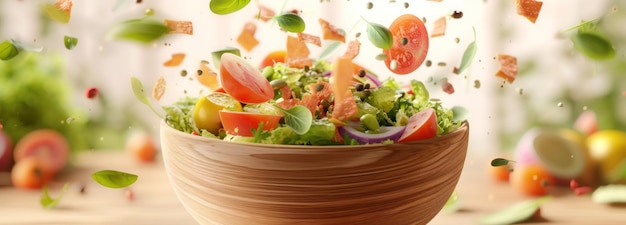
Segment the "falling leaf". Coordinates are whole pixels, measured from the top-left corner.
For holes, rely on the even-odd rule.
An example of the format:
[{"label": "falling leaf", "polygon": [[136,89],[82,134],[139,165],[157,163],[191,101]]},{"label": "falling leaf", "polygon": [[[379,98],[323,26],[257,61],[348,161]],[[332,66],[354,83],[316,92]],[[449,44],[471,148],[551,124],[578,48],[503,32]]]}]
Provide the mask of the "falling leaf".
[{"label": "falling leaf", "polygon": [[611,42],[605,38],[595,33],[579,32],[572,36],[571,39],[573,43],[575,48],[584,55],[590,59],[601,60],[614,58],[616,54],[613,46]]},{"label": "falling leaf", "polygon": [[167,33],[169,28],[162,22],[151,19],[147,19],[138,19],[128,20],[121,23],[115,25],[108,31],[107,36],[110,39],[114,39],[134,41],[144,43],[149,43],[154,41],[160,38]]},{"label": "falling leaf", "polygon": [[367,24],[367,29],[366,29],[368,40],[375,46],[381,49],[385,50],[391,48],[393,44],[393,36],[391,33],[385,26],[365,20]]},{"label": "falling leaf", "polygon": [[14,45],[12,41],[7,40],[1,43],[0,44],[0,60],[8,60],[13,58],[19,54],[19,49]]},{"label": "falling leaf", "polygon": [[626,185],[620,184],[612,184],[608,185],[599,187],[592,193],[591,198],[593,202],[598,203],[604,204],[621,203],[626,203]]},{"label": "falling leaf", "polygon": [[182,63],[186,56],[186,54],[184,53],[174,53],[168,61],[164,62],[163,66],[164,65],[166,67],[174,67],[178,66]]},{"label": "falling leaf", "polygon": [[74,37],[68,36],[64,36],[64,44],[66,48],[66,49],[70,50],[74,48],[78,43],[78,39]]},{"label": "falling leaf", "polygon": [[168,29],[168,33],[173,34],[184,34],[193,35],[193,23],[190,21],[178,21],[165,19],[164,22],[165,25]]},{"label": "falling leaf", "polygon": [[520,202],[506,208],[500,210],[496,212],[483,217],[478,221],[478,224],[483,225],[499,225],[512,224],[528,220],[539,210],[541,205],[552,199],[552,196],[545,196],[537,199]]},{"label": "falling leaf", "polygon": [[461,122],[465,121],[469,118],[470,114],[469,109],[468,111],[465,107],[459,106],[455,106],[451,108],[451,110],[453,114],[453,119],[452,117],[453,122]]},{"label": "falling leaf", "polygon": [[299,15],[291,13],[286,13],[279,16],[272,17],[279,25],[283,30],[290,32],[297,33],[305,31],[306,25],[304,21]]},{"label": "falling leaf", "polygon": [[497,59],[499,63],[500,67],[498,71],[496,72],[496,76],[503,78],[506,82],[513,83],[517,75],[518,71],[517,58],[513,56],[504,54],[498,54]]},{"label": "falling leaf", "polygon": [[41,198],[40,197],[40,202],[43,208],[47,209],[51,209],[55,207],[60,201],[67,190],[69,186],[69,183],[65,183],[61,191],[61,192],[57,198],[52,198],[49,194],[48,187],[47,185],[42,187],[43,194]]},{"label": "falling leaf", "polygon": [[474,37],[474,41],[471,42],[467,47],[463,54],[461,62],[458,68],[453,69],[456,75],[461,73],[469,67],[473,61],[477,51],[476,36],[476,32],[474,28],[473,29]]},{"label": "falling leaf", "polygon": [[93,180],[105,187],[112,188],[122,188],[127,187],[131,185],[137,181],[138,177],[137,175],[127,173],[118,171],[110,170],[104,170],[93,173],[92,176]]},{"label": "falling leaf", "polygon": [[238,11],[242,9],[249,4],[251,0],[211,0],[209,4],[209,7],[212,12],[219,15],[223,15],[232,13]]},{"label": "falling leaf", "polygon": [[445,16],[441,17],[434,22],[434,26],[430,36],[431,38],[435,37],[444,36],[446,31],[447,25],[447,20]]}]

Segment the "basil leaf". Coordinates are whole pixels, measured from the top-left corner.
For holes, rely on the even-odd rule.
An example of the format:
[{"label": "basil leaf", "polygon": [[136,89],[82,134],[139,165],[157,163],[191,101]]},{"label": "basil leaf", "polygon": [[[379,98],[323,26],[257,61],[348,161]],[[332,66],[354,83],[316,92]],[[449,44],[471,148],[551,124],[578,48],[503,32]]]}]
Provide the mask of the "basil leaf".
[{"label": "basil leaf", "polygon": [[122,188],[127,187],[135,183],[139,176],[136,175],[118,171],[110,170],[102,170],[92,174],[92,178],[98,183],[103,186],[110,188]]},{"label": "basil leaf", "polygon": [[533,200],[523,201],[501,210],[489,215],[483,217],[479,220],[479,224],[484,225],[495,225],[512,224],[520,222],[527,220],[546,202],[552,199],[552,196],[546,196]]},{"label": "basil leaf", "polygon": [[18,55],[20,51],[19,50],[11,41],[7,40],[1,43],[0,44],[0,60],[8,60],[13,58]]},{"label": "basil leaf", "polygon": [[235,12],[243,8],[250,3],[250,0],[211,0],[209,4],[209,7],[212,12],[219,15],[223,15]]},{"label": "basil leaf", "polygon": [[322,60],[328,57],[334,52],[335,52],[342,43],[343,42],[332,40],[326,42],[329,44],[326,44],[322,50],[322,51],[318,57],[318,61]]},{"label": "basil leaf", "polygon": [[580,52],[587,57],[591,59],[600,60],[613,58],[615,55],[615,51],[613,47],[612,43],[603,37],[594,33],[586,32],[579,32],[574,35],[571,38],[575,48]]},{"label": "basil leaf", "polygon": [[50,18],[58,22],[63,23],[69,23],[70,18],[70,14],[60,9],[53,4],[46,4],[44,7],[44,11],[47,13]]},{"label": "basil leaf", "polygon": [[391,48],[393,44],[393,36],[389,30],[385,27],[382,25],[364,20],[367,24],[367,29],[366,29],[368,40],[375,46],[384,50]]},{"label": "basil leaf", "polygon": [[470,113],[466,108],[459,106],[455,106],[451,108],[453,115],[452,121],[456,123],[457,122],[461,122],[465,121],[469,117]]},{"label": "basil leaf", "polygon": [[64,44],[66,48],[66,49],[70,50],[74,48],[77,44],[78,43],[78,39],[74,37],[66,36],[64,36]]},{"label": "basil leaf", "polygon": [[593,202],[598,203],[604,204],[619,203],[626,203],[626,185],[617,184],[608,185],[599,187],[592,193],[591,198]]},{"label": "basil leaf", "polygon": [[163,22],[151,19],[133,19],[115,25],[109,30],[107,35],[109,39],[114,39],[134,41],[142,43],[149,43],[154,41],[160,38],[164,35],[168,33],[168,28]]},{"label": "basil leaf", "polygon": [[492,167],[505,166],[509,164],[510,162],[514,162],[514,161],[502,158],[496,158],[491,161],[491,165]]},{"label": "basil leaf", "polygon": [[215,51],[211,53],[212,57],[212,60],[215,68],[219,71],[220,69],[221,56],[226,53],[230,53],[239,56],[241,56],[240,51],[239,49],[231,47],[225,47],[227,48],[217,51]]},{"label": "basil leaf", "polygon": [[135,77],[131,77],[131,86],[134,94],[137,99],[141,102],[146,105],[158,116],[162,118],[161,114],[156,111],[156,110],[152,105],[149,99],[145,93],[144,87],[140,80]]},{"label": "basil leaf", "polygon": [[308,132],[311,126],[312,122],[312,116],[311,111],[307,108],[301,105],[297,105],[287,110],[277,106],[276,107],[282,111],[286,125],[292,129],[295,133],[300,135],[304,134]]},{"label": "basil leaf", "polygon": [[279,16],[277,16],[273,17],[273,18],[283,30],[290,32],[297,33],[303,32],[305,29],[305,23],[303,19],[299,16],[295,14],[291,13],[286,13]]},{"label": "basil leaf", "polygon": [[461,62],[459,66],[455,72],[456,74],[460,74],[471,65],[475,56],[477,51],[476,36],[476,32],[474,28],[473,27],[474,35],[474,41],[469,44],[463,54]]},{"label": "basil leaf", "polygon": [[40,202],[43,208],[48,209],[54,208],[60,201],[67,190],[69,186],[69,183],[65,183],[61,191],[61,192],[57,198],[52,198],[49,194],[48,188],[47,186],[43,186],[42,191],[43,189],[43,195],[40,199]]}]

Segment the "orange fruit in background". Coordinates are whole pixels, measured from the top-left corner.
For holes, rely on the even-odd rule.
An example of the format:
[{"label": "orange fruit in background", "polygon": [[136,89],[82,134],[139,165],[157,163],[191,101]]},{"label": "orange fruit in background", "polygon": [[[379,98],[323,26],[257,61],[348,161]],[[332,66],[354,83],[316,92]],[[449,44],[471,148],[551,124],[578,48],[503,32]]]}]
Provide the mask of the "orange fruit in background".
[{"label": "orange fruit in background", "polygon": [[11,179],[14,186],[18,188],[27,189],[38,189],[42,187],[47,183],[53,179],[54,175],[54,171],[44,159],[36,157],[28,157],[16,162],[11,172]]},{"label": "orange fruit in background", "polygon": [[517,165],[514,170],[510,175],[510,182],[513,187],[519,191],[526,195],[533,196],[542,196],[548,194],[550,188],[555,185],[555,178],[542,166],[538,164],[529,164],[525,165]]},{"label": "orange fruit in background", "polygon": [[508,165],[506,166],[498,166],[496,167],[489,165],[488,172],[491,178],[495,180],[495,181],[504,182],[508,182],[510,177],[511,172]]},{"label": "orange fruit in background", "polygon": [[136,159],[141,162],[149,163],[154,161],[157,153],[157,147],[154,142],[152,137],[147,133],[138,132],[131,135],[127,140],[125,147],[126,151],[130,154]]},{"label": "orange fruit in background", "polygon": [[271,52],[266,56],[265,56],[263,60],[262,60],[259,68],[264,68],[268,66],[272,66],[276,63],[284,63],[285,61],[286,55],[286,51],[284,50],[279,50]]},{"label": "orange fruit in background", "polygon": [[62,134],[55,130],[49,129],[39,129],[28,133],[19,140],[15,146],[14,151],[14,158],[16,163],[27,158],[34,157],[42,159],[42,163],[46,163],[48,168],[49,168],[55,173],[63,169],[68,163],[70,152],[68,143],[66,139]]}]

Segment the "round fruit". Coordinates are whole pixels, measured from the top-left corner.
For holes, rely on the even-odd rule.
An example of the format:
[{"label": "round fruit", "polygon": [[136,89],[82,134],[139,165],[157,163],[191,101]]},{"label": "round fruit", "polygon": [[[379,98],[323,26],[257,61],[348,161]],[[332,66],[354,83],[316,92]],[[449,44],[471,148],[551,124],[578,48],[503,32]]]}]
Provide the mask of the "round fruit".
[{"label": "round fruit", "polygon": [[282,50],[278,50],[276,51],[270,52],[262,61],[259,68],[264,68],[268,66],[272,66],[276,63],[284,63],[285,61],[286,55],[286,51]]},{"label": "round fruit", "polygon": [[399,139],[398,142],[407,142],[421,140],[431,138],[436,136],[437,128],[437,124],[436,115],[434,109],[429,108],[424,110],[423,110],[414,115],[410,117],[403,134]]},{"label": "round fruit", "polygon": [[69,156],[69,146],[65,137],[60,133],[54,130],[48,129],[40,129],[31,132],[21,138],[17,143],[14,150],[14,158],[16,163],[26,158],[35,157],[43,160],[44,163],[47,163],[49,168],[55,173],[64,168],[67,164]]},{"label": "round fruit", "polygon": [[256,68],[243,59],[231,53],[225,53],[221,56],[220,65],[220,81],[226,93],[230,94],[236,100],[243,103],[260,103],[270,101],[274,96],[274,91],[268,80],[262,75],[261,71]]},{"label": "round fruit", "polygon": [[245,112],[239,112],[224,110],[218,112],[224,128],[227,133],[231,135],[248,136],[253,136],[252,129],[257,130],[261,122],[262,124],[262,129],[266,131],[272,130],[278,126],[279,122],[283,115],[261,114],[262,113]]},{"label": "round fruit", "polygon": [[141,162],[149,163],[154,161],[157,153],[157,148],[154,143],[152,137],[148,133],[140,132],[136,132],[131,135],[127,140],[125,147],[126,151],[132,155],[136,159]]},{"label": "round fruit", "polygon": [[[574,178],[580,185],[594,187],[599,185],[599,176],[596,163],[592,159],[586,145],[586,136],[582,133],[574,130],[568,129],[564,129],[559,131],[559,135],[565,139],[573,143],[581,148],[583,152],[585,159],[585,163],[583,171],[575,178]],[[566,184],[572,180],[565,180]]]},{"label": "round fruit", "polygon": [[510,182],[513,187],[521,192],[526,195],[533,196],[542,196],[548,194],[550,187],[554,185],[555,181],[553,176],[542,166],[538,164],[529,164],[527,165],[517,165],[513,171],[510,176]]},{"label": "round fruit", "polygon": [[37,189],[43,187],[47,183],[53,178],[55,172],[51,170],[48,163],[43,160],[45,159],[34,157],[30,157],[24,159],[17,162],[16,163],[11,172],[11,179],[14,186],[19,188],[26,189]]},{"label": "round fruit", "polygon": [[598,164],[600,173],[604,182],[613,183],[626,181],[626,179],[622,178],[614,177],[614,173],[619,169],[626,158],[626,132],[615,130],[601,130],[590,135],[587,139],[587,144],[591,158]]},{"label": "round fruit", "polygon": [[583,171],[585,167],[586,159],[583,149],[578,145],[564,138],[556,131],[534,129],[527,132],[520,140],[516,150],[516,162],[523,165],[537,163],[543,166],[554,176],[559,178],[570,179],[578,177]]},{"label": "round fruit", "polygon": [[503,166],[493,166],[489,165],[488,171],[491,178],[492,177],[495,181],[504,182],[508,182],[510,178],[511,170],[510,166],[509,165]]},{"label": "round fruit", "polygon": [[392,47],[382,51],[386,56],[385,63],[391,72],[402,75],[404,74],[408,74],[416,70],[423,62],[426,58],[429,46],[429,37],[423,21],[417,17],[411,14],[403,14],[390,24],[389,30],[393,36],[393,43]]},{"label": "round fruit", "polygon": [[8,171],[11,169],[13,161],[13,146],[12,141],[9,136],[0,129],[0,172],[4,171]]},{"label": "round fruit", "polygon": [[219,111],[223,109],[227,109],[233,111],[242,111],[242,107],[240,103],[229,95],[224,93],[218,92],[212,92],[206,96],[199,98],[194,108],[193,114],[193,118],[195,125],[199,129],[204,129],[214,134],[218,134],[219,130],[222,126],[221,120],[219,115]]}]

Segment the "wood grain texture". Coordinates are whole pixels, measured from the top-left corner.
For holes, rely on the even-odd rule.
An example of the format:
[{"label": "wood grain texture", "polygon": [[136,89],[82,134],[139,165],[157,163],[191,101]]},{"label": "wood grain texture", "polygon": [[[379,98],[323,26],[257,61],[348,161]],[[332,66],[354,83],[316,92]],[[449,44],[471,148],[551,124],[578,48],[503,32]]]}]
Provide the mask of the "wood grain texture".
[{"label": "wood grain texture", "polygon": [[191,215],[201,224],[247,225],[252,224],[262,225],[303,224],[327,225],[364,224],[426,224],[440,211],[458,182],[467,152],[469,126],[466,122],[459,130],[449,134],[423,141],[386,145],[340,146],[295,146],[234,143],[186,134],[161,123],[161,138],[164,163],[171,183],[179,199]]}]

